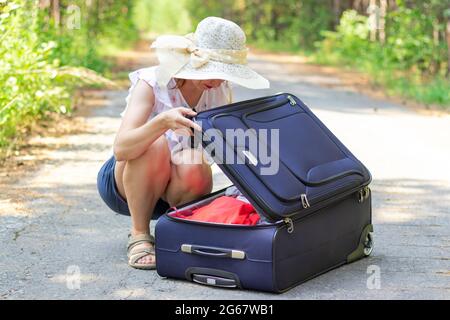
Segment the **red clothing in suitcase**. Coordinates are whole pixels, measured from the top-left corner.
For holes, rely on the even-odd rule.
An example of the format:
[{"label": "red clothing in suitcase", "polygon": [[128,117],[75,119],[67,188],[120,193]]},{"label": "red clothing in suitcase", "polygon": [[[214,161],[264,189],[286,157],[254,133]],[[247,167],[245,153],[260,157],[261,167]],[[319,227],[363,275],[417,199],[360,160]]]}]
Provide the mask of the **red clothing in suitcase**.
[{"label": "red clothing in suitcase", "polygon": [[182,219],[229,224],[254,225],[259,221],[259,216],[251,204],[244,202],[233,197],[223,196],[216,199],[207,205],[193,210],[191,214],[187,215],[186,212],[178,212],[174,214],[174,216]]}]

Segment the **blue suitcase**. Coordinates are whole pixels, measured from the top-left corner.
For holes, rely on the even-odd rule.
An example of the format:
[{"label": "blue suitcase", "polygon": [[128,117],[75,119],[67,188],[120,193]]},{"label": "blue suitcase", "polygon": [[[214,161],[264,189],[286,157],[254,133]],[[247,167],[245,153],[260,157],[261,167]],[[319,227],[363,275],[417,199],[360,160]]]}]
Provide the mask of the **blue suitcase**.
[{"label": "blue suitcase", "polygon": [[[175,209],[171,209],[159,219],[155,227],[157,271],[160,276],[181,279],[218,287],[250,289],[280,293],[331,269],[370,255],[373,245],[371,217],[371,193],[368,186],[372,177],[365,167],[325,126],[304,103],[292,94],[282,93],[276,95],[235,103],[198,113],[194,120],[201,125],[203,130],[196,135],[224,173],[251,203],[260,215],[265,218],[265,222],[252,226],[199,222],[172,217]],[[265,148],[279,161],[277,170],[268,174],[270,164],[258,152],[250,150],[252,134],[256,135],[260,148]],[[175,210],[191,210],[207,204],[225,193],[223,189],[179,207]],[[227,133],[237,130],[249,133],[245,140]],[[275,133],[270,139],[258,133],[272,129]]]}]

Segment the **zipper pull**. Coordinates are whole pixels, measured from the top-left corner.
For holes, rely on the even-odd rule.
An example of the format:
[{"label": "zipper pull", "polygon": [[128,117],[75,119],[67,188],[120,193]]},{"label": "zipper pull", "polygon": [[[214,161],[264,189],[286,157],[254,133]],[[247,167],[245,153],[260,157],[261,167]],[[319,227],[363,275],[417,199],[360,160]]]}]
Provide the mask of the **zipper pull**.
[{"label": "zipper pull", "polygon": [[368,186],[365,186],[363,190],[363,196],[365,201],[367,198],[369,198],[370,192],[370,190]]},{"label": "zipper pull", "polygon": [[284,218],[284,222],[288,225],[287,230],[288,233],[292,233],[294,230],[294,226],[293,222],[291,218]]},{"label": "zipper pull", "polygon": [[305,209],[310,207],[309,200],[308,202],[307,195],[305,194],[301,194],[301,200],[303,207],[304,209],[305,207]]},{"label": "zipper pull", "polygon": [[361,203],[369,197],[370,193],[369,187],[367,186],[363,187],[365,188],[359,190],[358,193],[358,202]]},{"label": "zipper pull", "polygon": [[295,100],[292,96],[288,95],[287,98],[290,102],[290,105],[295,106],[297,104]]}]

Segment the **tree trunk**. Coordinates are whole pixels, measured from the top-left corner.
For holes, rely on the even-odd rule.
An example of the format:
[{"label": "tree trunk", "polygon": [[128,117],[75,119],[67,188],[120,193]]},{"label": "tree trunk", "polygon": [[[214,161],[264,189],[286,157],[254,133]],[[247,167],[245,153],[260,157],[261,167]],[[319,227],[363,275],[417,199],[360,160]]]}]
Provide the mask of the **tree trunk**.
[{"label": "tree trunk", "polygon": [[59,0],[53,0],[52,7],[52,14],[54,22],[55,27],[58,28],[60,27],[60,22],[61,18],[60,13],[60,5]]},{"label": "tree trunk", "polygon": [[377,30],[379,26],[379,8],[376,2],[378,2],[375,0],[370,0],[370,3],[367,9],[367,13],[369,14],[368,23],[369,23],[370,35],[370,40],[375,42],[377,34]]},{"label": "tree trunk", "polygon": [[358,12],[361,12],[361,8],[360,10],[361,4],[361,0],[355,0],[352,5],[352,8]]},{"label": "tree trunk", "polygon": [[447,48],[448,46],[447,53],[447,78],[449,78],[450,76],[450,19],[448,19],[447,22],[446,32]]},{"label": "tree trunk", "polygon": [[279,22],[279,9],[278,11],[277,6],[275,3],[275,5],[271,7],[270,14],[271,25],[274,29],[274,41],[278,41],[279,40],[279,36],[281,32],[281,28]]},{"label": "tree trunk", "polygon": [[334,21],[334,25],[335,27],[339,25],[340,17],[340,0],[334,0],[333,3]]},{"label": "tree trunk", "polygon": [[45,9],[49,7],[50,5],[50,0],[39,0],[39,8],[41,9]]},{"label": "tree trunk", "polygon": [[385,32],[385,25],[387,9],[387,4],[388,6],[387,0],[380,0],[380,12],[379,31],[379,39],[382,44],[386,43],[385,42],[386,37]]}]

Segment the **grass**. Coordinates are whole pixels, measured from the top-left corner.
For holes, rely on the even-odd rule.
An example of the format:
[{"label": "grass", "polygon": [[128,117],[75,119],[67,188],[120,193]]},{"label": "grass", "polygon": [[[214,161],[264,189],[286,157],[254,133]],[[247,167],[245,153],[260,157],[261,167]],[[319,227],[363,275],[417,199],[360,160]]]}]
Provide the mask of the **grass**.
[{"label": "grass", "polygon": [[398,96],[416,101],[428,107],[431,105],[444,110],[450,110],[450,79],[438,75],[436,76],[427,78],[412,72],[400,71],[393,69],[390,70],[371,65],[370,67],[365,70],[371,79],[373,83],[383,88],[388,95],[394,96]]},{"label": "grass", "polygon": [[444,109],[450,110],[450,81],[444,78],[438,77],[429,81],[423,80],[418,82],[407,78],[393,79],[386,77],[380,83],[386,88],[390,94],[398,94],[405,97],[410,98],[427,105],[437,105]]}]

